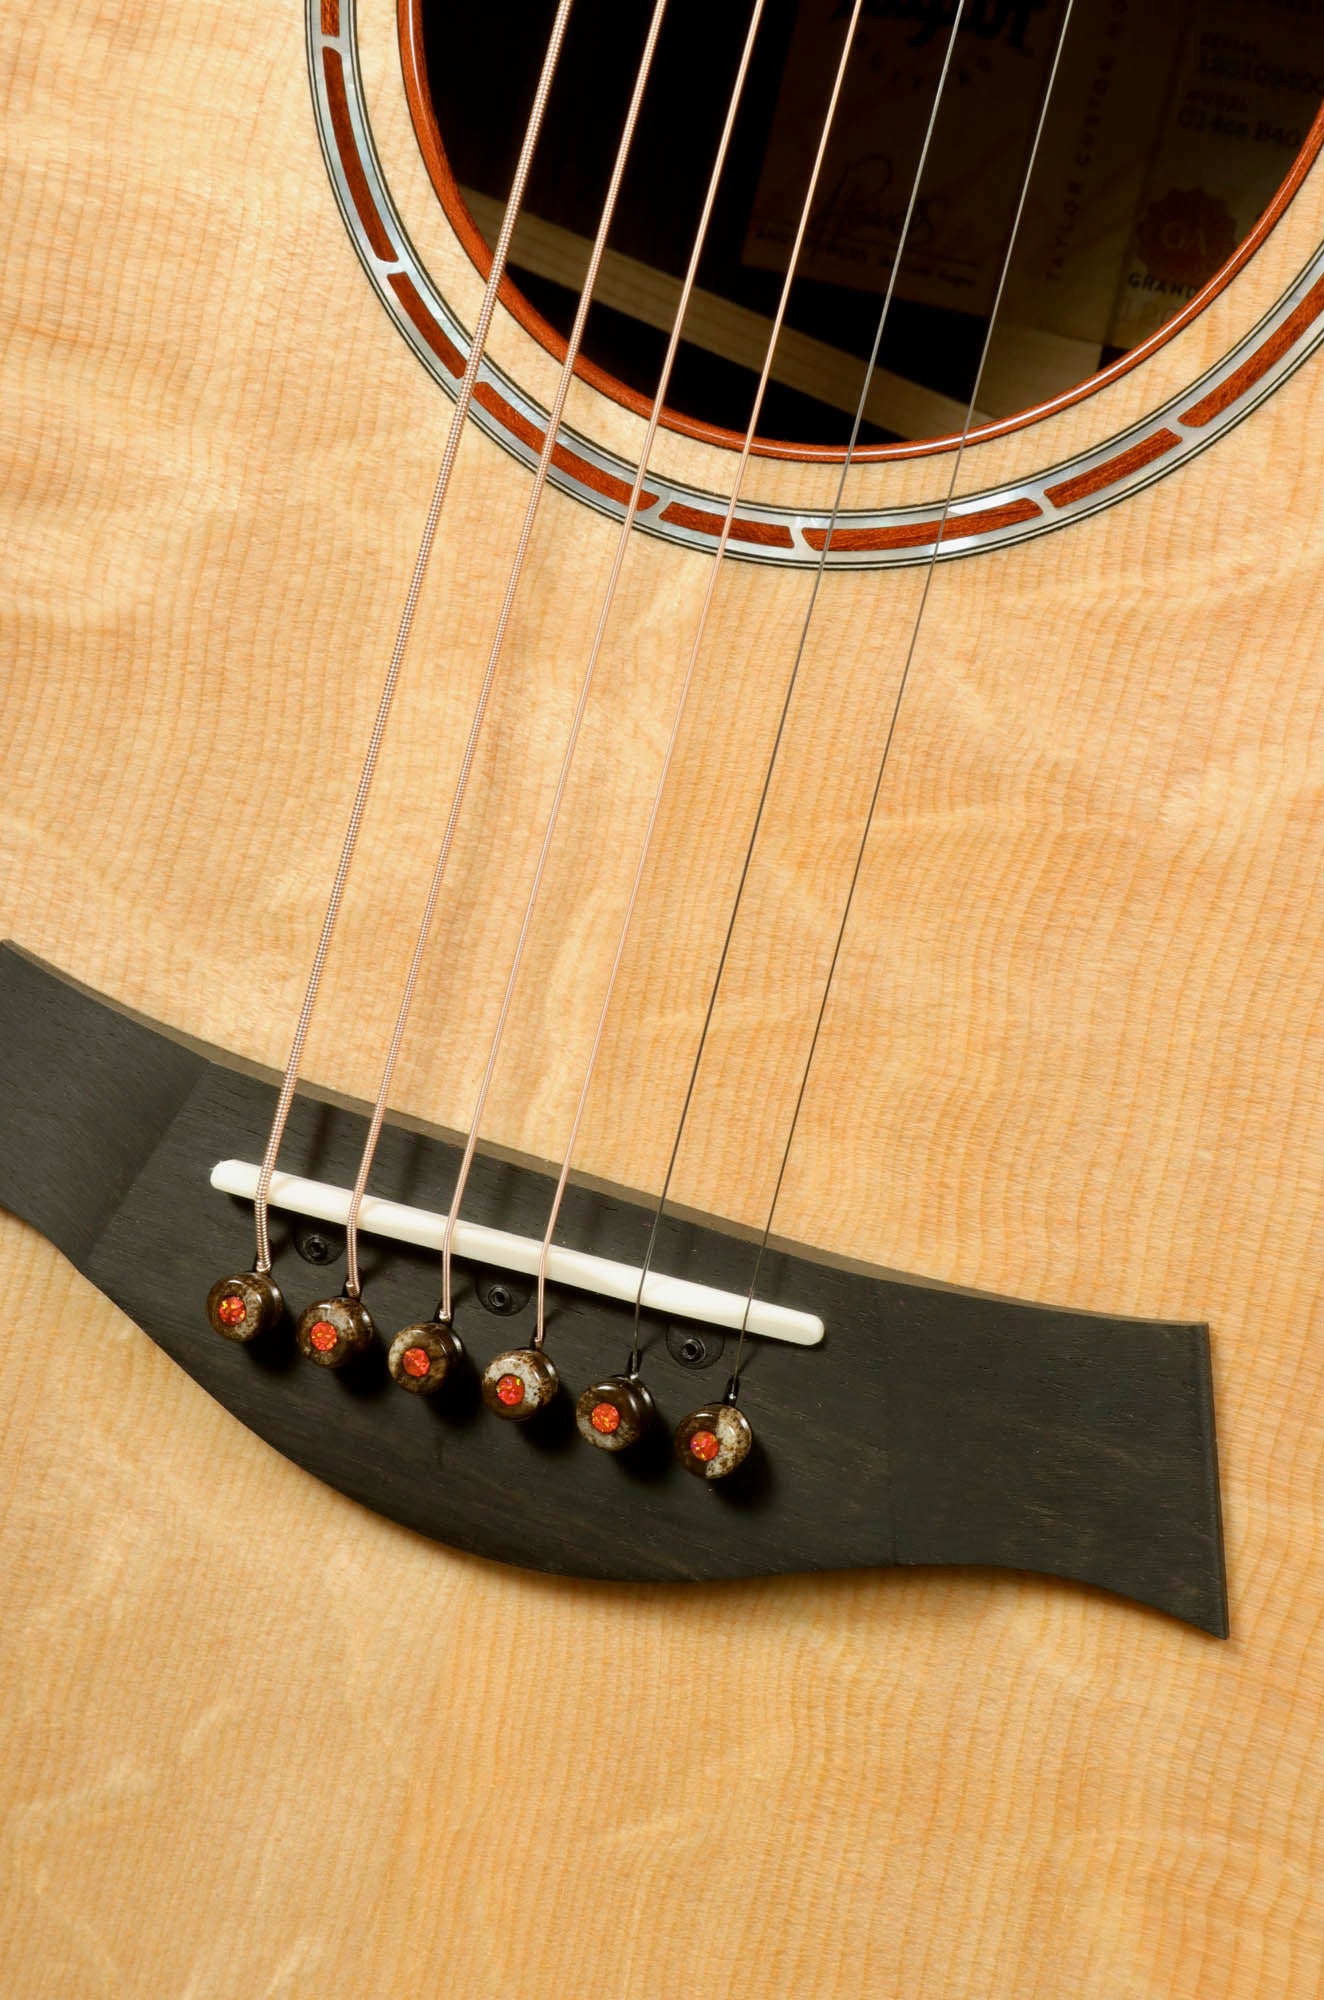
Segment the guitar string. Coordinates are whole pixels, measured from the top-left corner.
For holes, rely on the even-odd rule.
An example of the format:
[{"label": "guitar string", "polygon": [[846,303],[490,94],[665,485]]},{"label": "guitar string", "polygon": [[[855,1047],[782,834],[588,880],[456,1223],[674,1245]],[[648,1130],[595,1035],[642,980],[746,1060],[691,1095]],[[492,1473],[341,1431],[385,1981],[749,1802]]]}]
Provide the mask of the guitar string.
[{"label": "guitar string", "polygon": [[[797,680],[826,563],[831,531],[839,516],[890,309],[897,276],[909,234],[966,0],[958,0],[893,260],[834,497],[823,551],[817,564],[807,608],[727,934],[728,945],[734,921]],[[543,1344],[547,1272],[552,1242],[596,1068],[606,1024],[687,703],[698,653],[696,642],[683,682],[671,735],[661,769],[598,1020],[540,1250],[537,1278],[536,1345]],[[627,1372],[634,1377],[640,1366],[640,1320],[644,1288],[679,1141],[678,1136],[653,1226],[635,1300],[632,1346]],[[714,987],[690,1083],[691,1093],[716,992]]]},{"label": "guitar string", "polygon": [[[480,1128],[567,781],[626,550],[636,502],[661,411],[665,380],[656,397],[627,517],[622,530],[572,724],[495,1031],[471,1121],[443,1236],[443,1318],[450,1318],[454,1234],[476,1147]],[[690,669],[701,645],[722,559],[727,547],[784,316],[864,0],[853,1],[805,199],[771,331],[751,417],[710,570],[691,656]],[[544,1327],[540,1319],[532,1342],[541,1347]],[[540,1267],[540,1299],[545,1295],[545,1264]]]},{"label": "guitar string", "polygon": [[573,382],[585,327],[631,149],[668,1],[655,0],[597,229],[586,270],[516,548],[420,922],[352,1190],[346,1225],[346,1295],[357,1299],[361,1289],[358,1251],[360,1211],[386,1112],[388,1098],[429,941],[436,910],[536,520],[558,439],[566,402]]},{"label": "guitar string", "polygon": [[831,536],[842,506],[852,455],[856,447],[906,241],[931,143],[965,2],[958,0],[944,55],[944,59],[910,191],[904,221],[874,337],[812,589],[733,899],[661,1188],[652,1216],[634,1304],[630,1373],[636,1372],[640,1362],[643,1294],[652,1265],[716,1007],[781,750],[831,544]]},{"label": "guitar string", "polygon": [[470,351],[450,418],[446,438],[374,722],[341,847],[333,883],[260,1166],[254,1201],[255,1271],[263,1275],[272,1269],[268,1217],[271,1181],[290,1112],[327,956],[342,904],[347,881],[441,513],[464,432],[509,251],[574,0],[559,0],[471,341]]},{"label": "guitar string", "polygon": [[1075,0],[1066,1],[1021,185],[966,412],[905,657],[871,797],[839,921],[829,965],[766,1220],[760,1240],[743,1315],[726,1398],[733,1401],[738,1394],[741,1364],[747,1340],[749,1317],[767,1249],[849,919],[852,902],[862,869],[903,699],[940,554],[945,529],[974,415],[997,319],[1014,254]]}]

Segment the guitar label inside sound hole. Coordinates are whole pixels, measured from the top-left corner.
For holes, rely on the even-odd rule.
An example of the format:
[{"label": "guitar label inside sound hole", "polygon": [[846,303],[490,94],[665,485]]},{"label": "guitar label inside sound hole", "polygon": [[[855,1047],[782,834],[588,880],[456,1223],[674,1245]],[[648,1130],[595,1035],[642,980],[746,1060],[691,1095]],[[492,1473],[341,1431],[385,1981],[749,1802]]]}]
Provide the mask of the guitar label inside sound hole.
[{"label": "guitar label inside sound hole", "polygon": [[[1002,419],[1070,389],[1156,333],[1213,277],[1253,229],[1298,155],[1324,89],[1324,5],[1268,0],[1250,16],[1212,0],[1154,8],[1120,0],[1076,0],[978,396],[975,419]],[[1061,20],[1059,0],[967,0],[894,288],[860,441],[866,446],[949,434],[963,427]],[[764,438],[819,449],[847,444],[944,60],[952,9],[937,0],[866,0],[759,429]],[[835,0],[771,0],[761,27],[669,400],[680,417],[736,439],[743,432],[850,8]],[[646,406],[656,382],[748,18],[746,11],[671,0],[585,341],[587,372],[619,399]],[[646,13],[578,0],[510,263],[530,325],[553,345],[568,333],[640,50]],[[458,10],[410,0],[424,72],[415,79],[453,186],[439,189],[491,247],[553,10],[548,0],[522,0],[503,10]]]}]

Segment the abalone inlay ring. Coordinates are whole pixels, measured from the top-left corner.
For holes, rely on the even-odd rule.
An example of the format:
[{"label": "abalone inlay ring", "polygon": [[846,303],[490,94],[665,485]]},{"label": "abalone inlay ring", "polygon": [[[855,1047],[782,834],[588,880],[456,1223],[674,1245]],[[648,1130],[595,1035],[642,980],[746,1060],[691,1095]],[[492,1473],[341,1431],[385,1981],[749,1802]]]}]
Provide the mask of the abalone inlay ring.
[{"label": "abalone inlay ring", "polygon": [[[817,569],[831,527],[827,568],[877,569],[945,561],[1020,542],[1086,518],[1184,465],[1257,407],[1324,341],[1324,245],[1293,278],[1270,309],[1195,380],[1116,433],[1063,460],[944,502],[954,441],[924,448],[936,469],[930,497],[902,506],[841,509],[833,527],[829,508],[794,509],[742,498],[730,531],[729,558]],[[373,138],[360,62],[355,0],[305,0],[307,47],[314,113],[332,189],[357,254],[381,304],[423,367],[453,398],[469,353],[471,336],[423,263],[399,212]],[[650,465],[635,524],[649,534],[712,554],[719,543],[728,497],[662,474]],[[616,520],[622,520],[637,468],[621,455],[563,424],[548,481],[564,492]],[[525,466],[535,467],[545,440],[547,413],[519,382],[485,356],[479,368],[471,418]],[[1308,147],[1291,185],[1300,184]]]}]

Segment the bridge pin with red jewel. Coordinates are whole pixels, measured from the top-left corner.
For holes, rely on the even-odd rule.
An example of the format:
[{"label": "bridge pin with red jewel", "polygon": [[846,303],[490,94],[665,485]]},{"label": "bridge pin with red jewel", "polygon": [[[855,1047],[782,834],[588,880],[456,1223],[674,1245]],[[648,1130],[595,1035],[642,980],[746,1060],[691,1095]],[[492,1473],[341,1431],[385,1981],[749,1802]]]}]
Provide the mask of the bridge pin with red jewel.
[{"label": "bridge pin with red jewel", "polygon": [[525,1348],[499,1353],[483,1371],[480,1385],[483,1402],[493,1413],[513,1422],[528,1421],[549,1404],[557,1393],[559,1380],[555,1367],[539,1348]]},{"label": "bridge pin with red jewel", "polygon": [[210,1288],[206,1303],[206,1313],[212,1329],[228,1340],[245,1343],[275,1327],[284,1315],[285,1308],[281,1293],[269,1273],[251,1271],[220,1279]]},{"label": "bridge pin with red jewel", "polygon": [[681,1464],[695,1476],[710,1481],[720,1480],[735,1471],[748,1455],[753,1443],[753,1432],[747,1419],[734,1403],[725,1401],[719,1404],[701,1407],[683,1419],[674,1433],[676,1454]]},{"label": "bridge pin with red jewel", "polygon": [[339,1369],[370,1344],[375,1334],[375,1327],[369,1311],[359,1298],[343,1294],[335,1298],[317,1301],[303,1310],[296,1327],[296,1342],[305,1357],[325,1368]]},{"label": "bridge pin with red jewel", "polygon": [[389,1372],[398,1385],[414,1394],[430,1395],[440,1387],[463,1357],[463,1344],[447,1320],[437,1317],[429,1322],[409,1325],[397,1333],[390,1345],[387,1358]]},{"label": "bridge pin with red jewel", "polygon": [[597,1448],[609,1452],[619,1452],[636,1443],[653,1420],[656,1412],[651,1393],[637,1376],[610,1378],[589,1387],[579,1397],[576,1406],[576,1423],[581,1436]]}]

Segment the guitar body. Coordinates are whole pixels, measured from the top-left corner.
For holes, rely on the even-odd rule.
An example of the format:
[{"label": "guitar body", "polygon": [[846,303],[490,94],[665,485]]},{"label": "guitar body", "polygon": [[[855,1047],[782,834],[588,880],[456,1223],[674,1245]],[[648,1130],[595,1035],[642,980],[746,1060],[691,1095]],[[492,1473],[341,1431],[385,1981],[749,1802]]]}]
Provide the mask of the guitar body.
[{"label": "guitar body", "polygon": [[[1233,1637],[1227,1643],[1101,1592],[1043,1577],[887,1571],[708,1585],[616,1585],[533,1576],[437,1547],[322,1487],[235,1422],[32,1231],[3,1218],[3,1988],[7,1995],[653,1997],[675,1985],[715,1995],[1301,1999],[1317,1990],[1316,1733],[1319,1097],[1307,1050],[1315,993],[1321,503],[1318,357],[1292,370],[1172,470],[1100,507],[937,564],[777,1219],[777,1236],[851,1262],[1095,1312],[1210,1325]],[[262,1066],[283,1064],[451,405],[385,316],[330,194],[294,10],[122,6],[99,14],[62,1],[5,20],[8,113],[6,761],[0,932],[114,1000]],[[761,1230],[927,569],[890,560],[825,575],[672,1193],[682,1209]],[[801,562],[726,562],[576,1161],[598,1183],[660,1188],[814,573]],[[635,535],[483,1132],[534,1161],[560,1160],[712,555],[664,535]],[[437,1127],[466,1129],[617,534],[613,519],[560,489],[546,495],[392,1102]],[[322,1087],[372,1098],[530,479],[501,441],[470,426],[455,475],[304,1068]],[[1105,386],[967,447],[958,494],[1080,479],[1211,371],[1273,313],[1319,245],[1324,179],[1316,167],[1203,310]],[[376,148],[412,244],[467,327],[483,283],[437,201],[414,133],[389,4],[365,0],[356,37]],[[852,469],[850,507],[938,509],[951,455],[914,451]],[[823,464],[758,456],[745,490],[768,511],[830,506]],[[652,464],[678,486],[727,495],[734,453],[664,428]],[[638,414],[580,381],[566,421],[628,462],[644,431]],[[504,311],[490,353],[546,409],[556,360]]]}]

